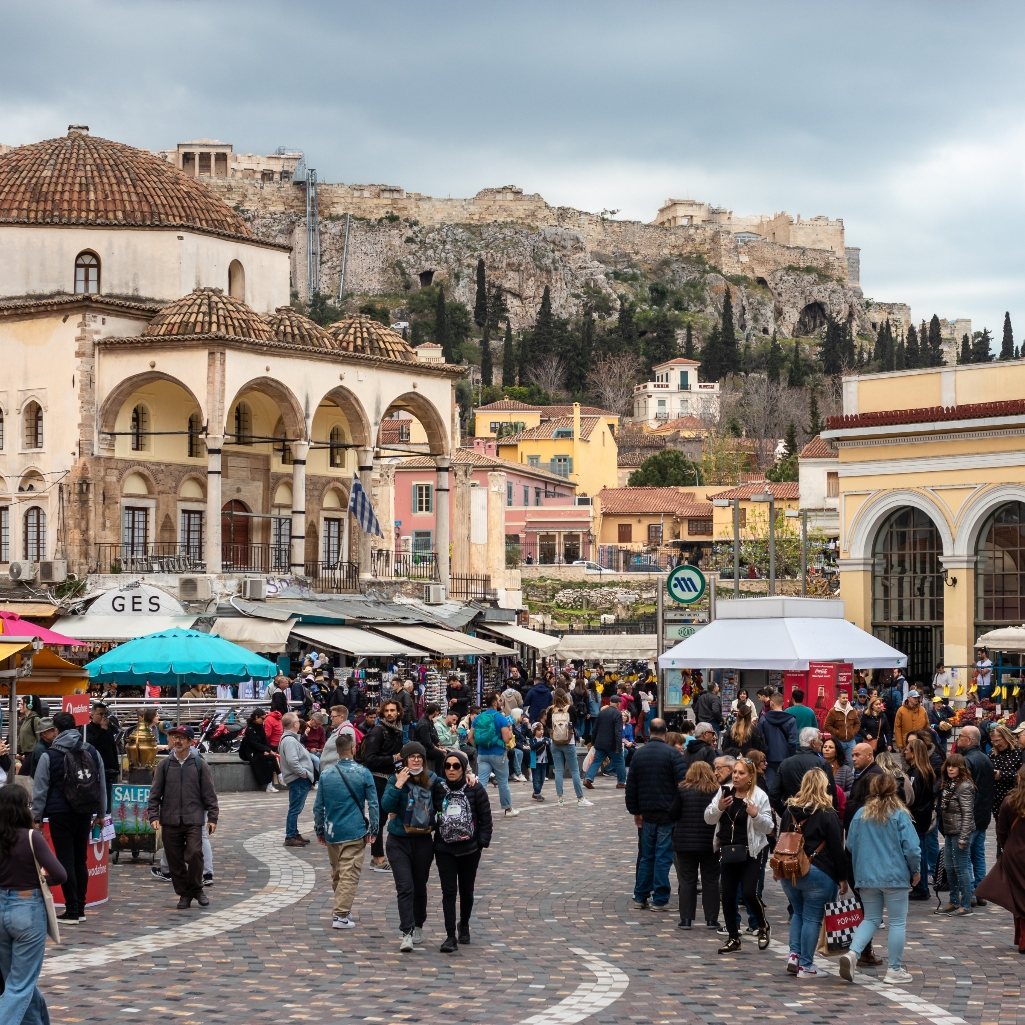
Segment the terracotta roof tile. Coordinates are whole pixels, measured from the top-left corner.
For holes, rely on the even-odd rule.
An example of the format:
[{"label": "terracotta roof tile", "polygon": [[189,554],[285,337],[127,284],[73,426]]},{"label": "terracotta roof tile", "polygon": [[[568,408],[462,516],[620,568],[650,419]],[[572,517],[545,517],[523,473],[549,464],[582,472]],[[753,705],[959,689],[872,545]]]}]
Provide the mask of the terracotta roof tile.
[{"label": "terracotta roof tile", "polygon": [[838,451],[830,447],[829,443],[823,439],[817,434],[804,446],[799,455],[799,458],[804,459],[819,458],[817,459],[831,458],[835,459],[838,458]]},{"label": "terracotta roof tile", "polygon": [[973,403],[956,406],[923,407],[899,410],[871,412],[854,415],[847,415],[827,418],[826,425],[829,431],[855,428],[963,420],[1025,415],[1025,399]]},{"label": "terracotta roof tile", "polygon": [[[574,417],[558,417],[541,423],[538,427],[532,428],[498,439],[498,446],[512,445],[520,441],[533,440],[550,440],[554,438],[555,431],[560,428],[572,428],[574,424]],[[580,440],[587,440],[601,421],[602,417],[594,416],[580,416]]]},{"label": "terracotta roof tile", "polygon": [[[540,414],[542,418],[550,418],[567,416],[572,417],[573,413],[573,405],[533,405],[509,398],[504,398],[482,406],[475,407],[476,411],[487,412],[535,412]],[[581,405],[580,409],[581,415],[608,417],[620,416],[611,411],[597,407]]]},{"label": "terracotta roof tile", "polygon": [[672,420],[654,429],[653,433],[658,433],[676,431],[700,431],[704,433],[710,433],[710,428],[704,421],[697,417],[691,416],[686,416]]},{"label": "terracotta roof tile", "polygon": [[419,362],[413,349],[398,333],[365,315],[356,315],[342,320],[329,326],[327,330],[342,351],[360,353],[405,362]]},{"label": "terracotta roof tile", "polygon": [[290,305],[278,308],[265,318],[275,338],[283,342],[317,348],[337,350],[338,344],[328,331],[300,313]]},{"label": "terracotta roof tile", "polygon": [[787,499],[794,500],[799,498],[799,484],[795,482],[765,482],[759,481],[739,486],[727,491],[719,492],[714,495],[714,499],[726,499],[739,498],[749,500],[754,493],[764,493],[768,490],[778,499],[783,500]]},{"label": "terracotta roof tile", "polygon": [[[516,472],[535,478],[558,483],[571,489],[577,486],[568,479],[522,463],[488,455],[468,448],[459,448],[454,451],[452,458],[453,463],[469,464],[479,468]],[[396,465],[401,469],[420,469],[433,468],[435,465],[433,456],[413,456]]]},{"label": "terracotta roof tile", "polygon": [[270,324],[239,300],[223,293],[222,289],[206,287],[198,289],[164,307],[150,322],[141,334],[146,337],[160,337],[210,335],[265,341],[275,340]]},{"label": "terracotta roof tile", "polygon": [[700,361],[691,360],[683,357],[676,357],[671,360],[663,362],[657,365],[653,365],[653,369],[666,366],[701,366]]},{"label": "terracotta roof tile", "polygon": [[660,514],[667,513],[679,516],[712,515],[712,504],[695,502],[695,492],[683,491],[673,487],[626,487],[622,488],[604,488],[597,494],[603,515],[642,514]]},{"label": "terracotta roof tile", "polygon": [[476,407],[477,410],[489,412],[512,411],[537,411],[539,407],[508,398],[504,398],[482,406]]}]

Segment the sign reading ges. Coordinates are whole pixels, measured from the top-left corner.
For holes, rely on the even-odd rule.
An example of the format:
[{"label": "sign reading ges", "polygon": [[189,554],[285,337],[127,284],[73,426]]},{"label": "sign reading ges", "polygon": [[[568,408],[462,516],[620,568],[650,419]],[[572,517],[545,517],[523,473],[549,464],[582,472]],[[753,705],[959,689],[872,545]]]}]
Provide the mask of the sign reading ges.
[{"label": "sign reading ges", "polygon": [[679,604],[691,604],[699,600],[704,596],[706,588],[706,581],[704,575],[698,568],[688,565],[681,565],[673,569],[669,574],[667,580],[667,589],[670,597]]},{"label": "sign reading ges", "polygon": [[148,615],[179,616],[186,614],[181,604],[166,592],[150,585],[133,582],[123,587],[102,593],[88,609],[90,615],[129,615],[133,616]]}]

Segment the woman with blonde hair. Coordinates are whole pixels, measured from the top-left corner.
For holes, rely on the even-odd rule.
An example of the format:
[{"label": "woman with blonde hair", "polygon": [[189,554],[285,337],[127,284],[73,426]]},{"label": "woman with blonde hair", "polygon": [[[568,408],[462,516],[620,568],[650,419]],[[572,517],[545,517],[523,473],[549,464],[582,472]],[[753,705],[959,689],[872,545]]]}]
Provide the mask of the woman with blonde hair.
[{"label": "woman with blonde hair", "polygon": [[1018,770],[1015,778],[1016,786],[1004,799],[997,820],[997,862],[976,889],[977,896],[995,903],[1012,912],[1014,923],[1014,939],[1020,954],[1025,954],[1025,766]]},{"label": "woman with blonde hair", "polygon": [[706,928],[718,927],[719,897],[719,861],[714,849],[715,826],[706,823],[703,812],[712,795],[718,790],[719,784],[711,767],[704,761],[692,763],[680,787],[678,799],[679,815],[675,822],[672,839],[674,864],[677,873],[680,917],[679,929],[690,929],[696,912],[699,869],[701,878],[702,907]]},{"label": "woman with blonde hair", "polygon": [[802,978],[818,978],[823,974],[814,965],[814,957],[826,904],[835,900],[838,891],[847,893],[847,865],[840,822],[833,805],[825,772],[813,768],[805,774],[799,792],[788,800],[781,824],[781,833],[798,832],[802,835],[804,851],[810,862],[809,871],[802,877],[791,879],[784,876],[781,883],[793,910],[790,926],[787,972]]},{"label": "woman with blonde hair", "polygon": [[911,816],[898,794],[896,782],[891,774],[883,773],[872,777],[868,799],[855,815],[848,830],[847,845],[852,857],[854,872],[853,884],[858,891],[864,910],[864,919],[855,932],[849,952],[840,956],[840,975],[852,983],[858,959],[871,942],[881,924],[884,905],[887,913],[888,969],[883,981],[889,984],[902,984],[912,981],[912,976],[902,966],[908,907],[908,889],[919,882],[921,849]]},{"label": "woman with blonde hair", "polygon": [[736,708],[736,718],[730,728],[723,733],[721,741],[721,750],[731,753],[737,752],[746,756],[752,749],[765,751],[767,747],[762,731],[753,721],[753,707],[749,701],[744,701]]}]

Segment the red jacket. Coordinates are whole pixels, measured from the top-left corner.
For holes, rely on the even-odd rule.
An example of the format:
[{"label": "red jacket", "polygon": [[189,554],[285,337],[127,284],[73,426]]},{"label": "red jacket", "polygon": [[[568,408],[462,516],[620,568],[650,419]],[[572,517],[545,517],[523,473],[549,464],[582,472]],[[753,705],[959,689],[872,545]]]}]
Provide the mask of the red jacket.
[{"label": "red jacket", "polygon": [[280,712],[276,710],[272,710],[267,715],[264,721],[264,728],[267,739],[269,745],[276,750],[283,732],[283,728],[281,722],[282,717]]}]

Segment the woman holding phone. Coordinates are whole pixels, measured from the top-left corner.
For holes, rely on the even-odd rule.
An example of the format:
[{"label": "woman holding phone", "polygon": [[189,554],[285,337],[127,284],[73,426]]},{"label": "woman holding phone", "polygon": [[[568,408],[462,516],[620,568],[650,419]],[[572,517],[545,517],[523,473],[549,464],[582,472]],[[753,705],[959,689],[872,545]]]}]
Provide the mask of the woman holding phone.
[{"label": "woman holding phone", "polygon": [[767,794],[756,785],[754,764],[747,758],[738,758],[734,765],[731,782],[723,785],[704,810],[704,822],[717,827],[713,846],[719,853],[722,903],[729,939],[719,950],[720,954],[735,953],[741,949],[737,895],[738,885],[742,891],[744,902],[757,924],[758,948],[765,951],[770,941],[770,929],[762,903],[758,896],[758,885],[767,850],[767,836],[775,828]]}]

